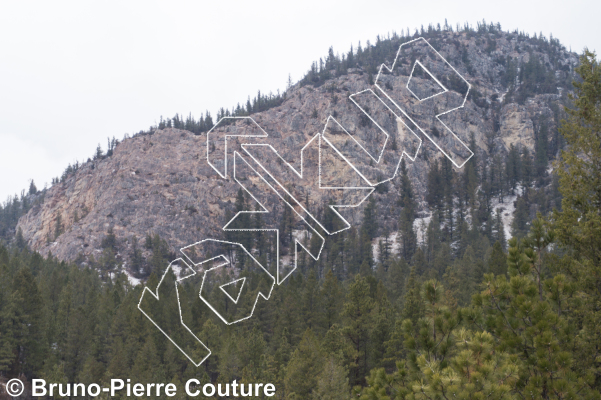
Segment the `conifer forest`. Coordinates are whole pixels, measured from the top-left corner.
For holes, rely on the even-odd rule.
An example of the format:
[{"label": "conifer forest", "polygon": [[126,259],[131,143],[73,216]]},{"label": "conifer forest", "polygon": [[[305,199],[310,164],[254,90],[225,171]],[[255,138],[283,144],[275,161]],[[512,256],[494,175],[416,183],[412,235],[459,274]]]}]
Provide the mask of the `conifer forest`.
[{"label": "conifer forest", "polygon": [[[550,55],[545,61],[532,56],[527,63],[513,66],[511,58],[503,59],[506,71],[501,78],[509,90],[503,101],[524,104],[535,94],[555,93],[558,87],[565,88],[552,116],[542,115],[536,121],[534,151],[512,143],[508,152],[485,160],[477,154],[460,170],[444,157],[430,163],[420,196],[403,160],[398,173],[399,195],[392,206],[384,208],[373,195],[362,211],[361,223],[327,240],[321,258],[300,257],[297,269],[267,301],[257,303],[252,319],[228,326],[194,299],[199,288],[182,281],[178,295],[190,304],[181,315],[191,330],[207,340],[212,355],[197,368],[140,313],[137,306],[145,286],[155,289],[174,255],[167,238],[150,231],[125,251],[111,226],[103,234],[100,251],[94,258],[69,262],[32,250],[17,225],[20,218],[44,201],[45,192],[33,184],[19,196],[9,198],[0,208],[0,382],[17,377],[27,382],[39,377],[53,383],[106,383],[116,377],[137,382],[171,382],[180,387],[189,379],[215,383],[273,383],[277,389],[274,398],[299,400],[486,399],[601,399],[601,66],[596,55],[585,50],[573,71],[555,75],[550,67],[560,45],[556,39],[522,37],[516,32],[516,39],[534,41]],[[327,85],[330,78],[348,73],[348,68],[362,68],[370,77],[403,37],[393,37],[350,50],[341,57],[331,51],[325,59],[314,63],[296,87]],[[278,106],[286,99],[287,93],[259,94],[242,105],[220,110],[214,121],[207,111],[198,119],[177,115],[133,136],[151,137],[155,131],[171,127],[202,135],[221,117],[250,115]],[[494,50],[494,38],[501,26],[484,24],[476,28],[431,26],[416,33],[436,43],[439,32],[466,32]],[[224,231],[222,239],[242,243],[259,258],[267,258],[263,235]],[[227,215],[248,209],[250,199],[241,189]],[[169,326],[180,316],[166,305],[155,317]],[[109,158],[120,141],[112,138],[105,153],[100,146],[91,159]],[[281,217],[281,241],[291,240],[292,229],[285,214]],[[390,213],[398,245],[391,245],[391,225],[382,223],[378,213]],[[135,285],[116,265],[124,262],[142,283]],[[59,185],[82,166],[72,165],[52,183]],[[261,214],[250,214],[247,226],[262,228]],[[58,221],[51,232],[54,238],[62,235],[64,221]],[[512,202],[511,216],[492,206]],[[241,254],[236,261],[242,270],[250,265]],[[487,102],[475,92],[469,101]],[[187,397],[180,389],[175,398]],[[237,306],[251,309],[251,302]]]}]

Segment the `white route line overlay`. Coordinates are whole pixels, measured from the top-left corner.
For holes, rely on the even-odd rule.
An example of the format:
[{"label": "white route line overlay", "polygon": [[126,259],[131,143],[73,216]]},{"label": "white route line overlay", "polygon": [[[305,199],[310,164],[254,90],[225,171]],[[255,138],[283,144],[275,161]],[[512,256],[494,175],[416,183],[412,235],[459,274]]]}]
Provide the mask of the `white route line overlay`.
[{"label": "white route line overlay", "polygon": [[[346,224],[346,227],[334,232],[329,232],[323,224],[312,214],[307,209],[301,202],[297,200],[283,184],[258,160],[247,149],[247,147],[256,146],[263,146],[268,147],[281,159],[285,161],[281,155],[277,151],[274,147],[268,144],[244,144],[242,146],[246,154],[256,162],[266,174],[278,184],[279,188],[283,191],[314,221],[319,225],[321,229],[329,235],[333,235],[348,229],[352,226],[335,208],[349,207],[348,208],[360,206],[373,192],[375,188],[371,186],[345,187],[327,186],[323,186],[321,180],[321,142],[322,138],[333,150],[337,151],[335,147],[320,134],[315,134],[301,150],[301,171],[299,174],[290,164],[286,163],[297,176],[301,179],[305,178],[303,170],[303,155],[306,148],[312,144],[315,139],[319,140],[318,147],[318,188],[324,190],[369,190],[369,193],[361,199],[358,203],[353,205],[345,204],[337,204],[329,205],[330,209]],[[344,159],[359,175],[362,179],[366,180],[355,167],[352,163]],[[294,211],[304,220],[304,218],[291,206]],[[277,190],[268,183],[268,184],[277,194]],[[288,205],[290,204],[284,199]]]},{"label": "white route line overlay", "polygon": [[[197,367],[201,365],[212,353],[210,349],[196,336],[184,322],[182,316],[181,305],[179,296],[178,283],[196,274],[196,271],[189,266],[183,259],[179,258],[170,263],[167,269],[166,269],[159,282],[156,289],[156,294],[146,286],[144,289],[142,295],[138,304],[138,308],[155,326],[165,336]],[[154,320],[141,308],[141,304],[145,295],[147,292],[151,295],[158,301],[160,301],[159,296],[159,289],[164,279],[169,272],[174,264],[178,264],[180,262],[192,273],[184,277],[176,280],[175,284],[180,320],[182,325],[193,337],[197,341],[209,352],[200,362],[197,362],[178,345]]]},{"label": "white route line overlay", "polygon": [[[247,277],[242,277],[231,282],[224,284],[220,286],[219,287],[227,297],[231,299],[234,303],[235,304],[237,304],[245,284],[246,278]],[[224,287],[235,284],[240,281],[242,281],[242,285],[241,283],[239,290],[238,288],[238,293],[236,299],[233,298],[230,293],[227,292],[224,288]]]},{"label": "white route line overlay", "polygon": [[[448,92],[448,90],[419,60],[416,60],[412,68],[411,73],[407,82],[406,87],[411,94],[419,100],[424,101],[442,94]],[[444,90],[434,94],[423,99],[422,99],[415,93],[409,88],[409,83],[413,77],[416,65],[419,65],[438,85]]]},{"label": "white route line overlay", "polygon": [[392,112],[389,108],[372,89],[367,89],[362,91],[355,93],[349,96],[349,98],[374,124],[385,134],[386,138],[383,145],[377,160],[356,140],[354,136],[345,131],[363,150],[363,151],[369,155],[372,160],[379,164],[380,161],[389,138],[389,134],[373,119],[371,115],[370,115],[357,103],[353,97],[366,92],[370,92],[388,109]]},{"label": "white route line overlay", "polygon": [[[301,150],[300,173],[287,161],[279,153],[271,144],[251,143],[244,143],[240,145],[244,151],[298,206],[330,236],[350,228],[350,223],[335,209],[345,207],[358,207],[373,193],[376,185],[391,180],[396,176],[403,156],[407,156],[411,161],[415,161],[423,140],[372,90],[366,89],[349,96],[350,100],[387,136],[377,160],[330,114],[323,131],[313,136]],[[222,229],[226,231],[259,231],[276,232],[276,258],[277,262],[275,279],[269,272],[242,244],[214,239],[206,239],[180,249],[182,253],[193,265],[198,266],[222,257],[225,262],[204,271],[199,297],[227,326],[251,318],[260,296],[266,300],[270,299],[276,280],[279,286],[297,267],[298,257],[298,246],[305,250],[314,260],[318,260],[325,245],[325,240],[291,204],[254,168],[244,158],[239,152],[234,151],[234,180],[261,206],[262,210],[250,211],[239,211]],[[461,168],[474,154],[439,117],[463,107],[472,86],[422,37],[402,44],[397,52],[395,60],[390,68],[382,64],[376,78],[375,86],[457,167]],[[417,124],[405,112],[378,84],[383,67],[392,72],[403,46],[413,43],[422,39],[467,85],[468,89],[461,105],[436,115],[437,118],[471,154],[460,166],[454,160]],[[183,252],[186,248],[195,246],[210,241],[238,246],[261,267],[273,281],[268,296],[259,291],[249,316],[229,323],[202,295],[202,291],[208,272],[231,263],[224,254],[216,256],[196,264]],[[269,186],[305,223],[322,240],[318,255],[313,255],[298,239],[294,240],[295,253],[294,266],[288,274],[280,280],[279,249],[279,229],[235,229],[227,227],[242,213],[270,213],[265,207],[236,177],[236,163],[242,161]],[[370,190],[357,204],[344,204],[330,205],[330,209],[348,226],[335,232],[328,232],[318,220],[286,189],[284,184],[275,178],[269,170],[247,150],[248,146],[268,146],[299,178],[303,180],[303,152],[317,137],[319,141],[318,174],[318,190]],[[373,184],[324,136],[330,120],[335,123],[360,146],[363,151],[379,165],[390,135],[352,98],[369,90],[387,109],[391,111],[418,140],[419,144],[412,156],[404,148],[392,177]],[[211,355],[211,351],[183,322],[178,283],[198,273],[179,257],[170,263],[158,284],[155,292],[145,287],[137,307],[197,368]],[[160,287],[173,265],[180,262],[192,273],[176,279],[175,284],[181,325],[209,352],[199,363],[195,361],[140,307],[147,291],[158,301]],[[222,178],[227,179],[228,154],[227,145],[228,137],[267,138],[268,134],[250,117],[223,117],[207,133],[207,162]],[[330,187],[321,185],[321,143],[322,139],[369,185],[356,187]],[[212,132],[226,119],[249,119],[263,134],[224,135],[224,167],[223,174],[210,160],[210,148]],[[421,102],[448,91],[419,60],[416,60],[407,83],[407,89]],[[408,86],[416,64],[419,64],[443,89],[443,91],[421,100]],[[238,302],[246,281],[244,277],[222,285],[218,286],[234,304]],[[223,287],[242,282],[235,300]]]},{"label": "white route line overlay", "polygon": [[[299,214],[293,206],[260,174],[242,157],[240,153],[236,152],[234,154],[235,159],[234,166],[234,180],[260,205],[263,210],[252,211],[239,211],[223,228],[224,231],[243,231],[254,232],[259,231],[276,232],[276,272],[278,286],[297,268],[298,256],[298,249],[297,245],[301,247],[317,262],[325,245],[325,240],[322,235],[309,224],[303,216]],[[316,235],[321,239],[321,243],[318,254],[315,257],[296,237],[294,240],[294,248],[295,252],[294,265],[293,269],[284,277],[280,279],[279,235],[279,229],[265,229],[243,228],[236,229],[227,227],[241,214],[246,213],[250,214],[259,213],[269,213],[270,211],[240,182],[236,176],[236,172],[237,159],[245,163],[247,167],[251,169],[257,176],[277,194],[280,199],[298,215],[313,232]]]},{"label": "white route line overlay", "polygon": [[[230,322],[223,316],[211,305],[209,301],[202,296],[203,288],[207,277],[207,273],[213,270],[215,270],[231,263],[230,262],[225,255],[216,256],[224,258],[227,262],[213,267],[204,271],[203,279],[199,293],[199,298],[227,325],[231,325],[250,318],[254,313],[259,297],[261,297],[268,301],[275,285],[275,279],[263,265],[256,260],[242,244],[228,241],[212,239],[206,239],[181,249],[182,253],[185,248],[194,246],[209,241],[240,246],[249,257],[260,266],[263,271],[271,278],[272,282],[269,292],[266,296],[261,292],[258,293],[256,297],[251,311],[249,315],[234,321]],[[199,266],[217,258],[213,256],[213,258],[203,261],[194,266]],[[242,291],[242,286],[237,299],[233,302],[237,304],[240,294]],[[233,300],[229,294],[221,287],[219,288],[227,294],[229,298]],[[221,286],[233,283],[232,281]],[[238,279],[233,282],[239,281],[241,279]]]},{"label": "white route line overlay", "polygon": [[[384,64],[381,65],[374,84],[403,114],[407,118],[447,157],[457,168],[462,168],[465,164],[474,154],[472,150],[438,117],[455,111],[464,107],[472,85],[426,40],[422,37],[420,37],[401,44],[394,61],[390,69]],[[386,93],[378,83],[384,67],[391,73],[392,73],[403,47],[419,41],[424,41],[444,62],[449,67],[466,83],[468,88],[461,105],[438,114],[434,117],[470,152],[470,156],[460,165],[455,162],[452,157],[447,154],[412,118]],[[445,86],[440,83],[429,70],[420,63],[418,64],[445,90],[437,93],[422,100],[412,91],[408,87],[410,78],[405,86],[413,95],[417,99],[421,102],[448,92]],[[411,72],[411,76],[415,67],[415,63]]]},{"label": "white route line overlay", "polygon": [[[400,121],[417,139],[420,142],[414,155],[412,156],[403,150],[392,177],[375,183],[371,183],[368,178],[361,173],[328,139],[324,136],[328,126],[327,122],[321,135],[321,136],[334,150],[341,157],[367,182],[370,186],[374,187],[382,183],[392,180],[396,175],[400,166],[403,156],[407,156],[412,162],[414,162],[421,147],[422,141],[415,133],[414,131],[409,128],[401,118],[397,117],[397,121]],[[353,137],[333,116],[329,116],[327,121],[332,121],[340,127],[348,136]],[[367,153],[367,151],[353,138],[362,149]],[[321,181],[321,164],[320,167],[320,172],[319,176]],[[378,159],[377,163],[379,163]]]}]

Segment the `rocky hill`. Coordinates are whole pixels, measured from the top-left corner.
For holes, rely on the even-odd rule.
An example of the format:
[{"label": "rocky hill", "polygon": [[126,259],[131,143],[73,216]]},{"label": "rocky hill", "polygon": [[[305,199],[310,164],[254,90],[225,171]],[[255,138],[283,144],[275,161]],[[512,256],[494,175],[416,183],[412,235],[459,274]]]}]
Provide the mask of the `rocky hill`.
[{"label": "rocky hill", "polygon": [[[18,228],[31,248],[45,255],[51,253],[61,259],[86,263],[101,258],[107,235],[117,249],[116,260],[127,267],[134,249],[134,237],[141,240],[150,234],[158,234],[174,252],[181,247],[209,237],[224,237],[221,228],[226,221],[226,210],[233,212],[239,186],[231,179],[222,179],[208,163],[206,155],[207,133],[196,134],[186,130],[167,127],[120,141],[109,155],[90,160],[47,190],[43,199],[18,221]],[[490,166],[495,156],[502,161],[507,157],[511,145],[537,153],[538,132],[543,124],[549,133],[544,138],[544,147],[550,158],[558,153],[561,142],[556,128],[578,58],[560,45],[556,40],[499,31],[492,26],[484,30],[459,32],[433,30],[421,33],[473,87],[464,108],[450,115],[447,123],[455,128],[463,142],[475,144],[475,162]],[[348,54],[344,59],[328,57],[323,67],[314,66],[305,79],[287,90],[280,105],[250,115],[265,130],[286,161],[298,166],[300,150],[315,134],[323,131],[329,116],[334,116],[345,128],[366,130],[366,143],[377,129],[359,113],[348,96],[373,87],[379,63],[391,65],[400,44],[411,39],[394,36],[350,54],[353,58],[350,67]],[[426,199],[427,174],[433,162],[443,156],[432,142],[422,135],[423,144],[415,161],[407,163],[408,173],[419,203],[419,217],[427,218],[430,213]],[[373,195],[377,204],[379,225],[391,233],[397,229],[398,201],[401,182],[399,176],[379,186]],[[361,222],[363,206],[347,213],[349,222],[354,225]],[[375,180],[379,178],[378,166],[365,164],[365,169]],[[270,166],[279,174],[286,174],[284,163],[275,163]],[[241,127],[241,120],[224,129]],[[390,130],[400,134],[402,128],[390,126]],[[151,252],[141,246],[142,253],[149,258]],[[133,271],[134,275],[144,276],[143,272]]]}]

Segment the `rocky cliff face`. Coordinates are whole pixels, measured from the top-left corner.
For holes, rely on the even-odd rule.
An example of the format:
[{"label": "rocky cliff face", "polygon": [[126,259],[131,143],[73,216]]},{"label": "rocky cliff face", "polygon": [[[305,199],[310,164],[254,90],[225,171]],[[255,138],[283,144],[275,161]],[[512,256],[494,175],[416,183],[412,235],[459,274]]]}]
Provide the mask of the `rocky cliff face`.
[{"label": "rocky cliff face", "polygon": [[[142,238],[149,233],[158,233],[174,251],[184,246],[209,237],[221,238],[226,209],[232,210],[239,187],[232,179],[222,179],[207,162],[206,133],[198,136],[186,131],[168,128],[149,135],[140,135],[124,140],[116,147],[112,156],[86,163],[63,182],[48,189],[43,201],[21,218],[18,225],[30,246],[45,255],[51,252],[60,259],[85,261],[91,256],[98,257],[102,251],[101,242],[111,227],[117,239],[118,260],[128,261],[133,237]],[[515,34],[476,34],[444,32],[429,42],[474,86],[464,108],[450,115],[448,121],[466,144],[473,135],[479,160],[486,160],[495,154],[504,155],[512,144],[534,150],[536,128],[542,117],[551,128],[557,124],[557,114],[570,72],[577,63],[577,56],[559,47],[551,47],[553,52]],[[354,68],[318,87],[296,85],[287,92],[286,100],[279,106],[251,116],[269,136],[269,140],[292,165],[299,165],[300,150],[317,133],[323,132],[329,116],[333,116],[349,131],[363,131],[365,143],[377,150],[380,138],[378,128],[365,119],[348,96],[374,86],[369,82],[375,77],[363,68]],[[519,75],[533,57],[540,61],[547,74],[554,74],[559,86],[554,93],[533,94],[518,102],[515,93],[521,90],[511,69]],[[424,200],[426,176],[430,163],[443,155],[423,134],[423,144],[416,160],[407,164],[414,189],[421,201],[420,211],[428,213]],[[385,188],[373,194],[378,204],[380,224],[395,230],[400,179],[396,177],[385,184]],[[360,223],[362,206],[347,213],[350,224]],[[363,167],[367,174],[377,180],[380,173],[379,167],[365,163]],[[289,177],[284,163],[269,164],[276,174]],[[391,122],[386,129],[400,136],[403,128]],[[400,150],[390,155],[390,165],[399,160]],[[243,128],[241,120],[233,125],[221,129]],[[221,142],[209,152],[222,152]],[[338,179],[334,170],[329,179]]]}]

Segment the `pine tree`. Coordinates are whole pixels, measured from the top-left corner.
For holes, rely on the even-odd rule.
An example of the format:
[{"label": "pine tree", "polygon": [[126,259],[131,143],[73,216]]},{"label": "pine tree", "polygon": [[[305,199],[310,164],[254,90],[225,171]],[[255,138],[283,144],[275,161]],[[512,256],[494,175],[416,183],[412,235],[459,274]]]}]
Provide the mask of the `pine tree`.
[{"label": "pine tree", "polygon": [[[168,246],[165,240],[161,238],[157,233],[151,236],[150,245],[152,252],[150,263],[150,267],[152,272],[158,276],[162,276],[162,273],[171,260]],[[110,248],[105,250],[111,250]],[[113,254],[112,250],[110,254]],[[112,262],[114,263],[114,259]]]},{"label": "pine tree", "polygon": [[411,210],[406,209],[401,210],[401,216],[399,220],[399,233],[401,245],[400,254],[405,261],[409,261],[413,256],[417,247],[417,236],[413,226],[413,222],[415,219],[411,214],[410,216]]},{"label": "pine tree", "polygon": [[463,306],[469,304],[472,293],[476,292],[477,285],[478,285],[482,276],[478,276],[476,258],[472,246],[468,245],[460,261],[458,260],[456,263],[459,274],[461,278],[461,284],[460,289],[456,296],[459,304]]},{"label": "pine tree", "polygon": [[420,292],[420,284],[416,272],[416,268],[412,266],[405,289],[405,293],[403,301],[402,318],[403,320],[408,319],[414,324],[423,316],[423,304]]},{"label": "pine tree", "polygon": [[98,160],[103,158],[103,152],[99,143],[98,145],[95,152],[94,156],[94,160]]},{"label": "pine tree", "polygon": [[346,235],[344,243],[344,252],[347,256],[347,271],[346,271],[349,276],[352,276],[358,272],[361,262],[360,257],[360,253],[359,249],[357,245],[358,241],[357,234],[357,230],[355,227],[351,227]]},{"label": "pine tree", "polygon": [[421,290],[421,299],[425,305],[424,315],[414,324],[411,320],[407,319],[403,322],[403,330],[405,334],[405,347],[411,352],[408,362],[414,368],[418,368],[420,361],[418,358],[420,354],[425,354],[429,362],[438,362],[442,369],[448,365],[448,356],[450,352],[453,341],[451,335],[453,331],[458,325],[459,321],[456,315],[450,311],[443,301],[444,288],[439,282],[432,280],[424,283]]},{"label": "pine tree", "polygon": [[14,325],[16,321],[16,315],[15,304],[13,295],[9,293],[8,288],[1,282],[7,282],[6,278],[0,270],[0,284],[0,375],[4,375],[9,369],[14,362],[15,357],[14,350],[16,344],[15,340]]},{"label": "pine tree", "polygon": [[239,348],[241,340],[235,333],[230,333],[229,335],[222,338],[221,345],[221,350],[218,356],[220,361],[218,365],[219,380],[223,382],[230,382],[237,377],[239,377],[241,372],[242,367],[240,357],[240,353]]},{"label": "pine tree", "polygon": [[132,249],[130,255],[131,265],[131,269],[134,274],[141,274],[144,263],[142,253],[139,247],[137,237],[133,236],[132,239]]},{"label": "pine tree", "polygon": [[502,248],[501,243],[498,241],[493,245],[493,249],[490,257],[488,261],[488,269],[491,274],[498,275],[507,275],[507,258]]},{"label": "pine tree", "polygon": [[575,93],[571,98],[574,105],[574,109],[566,109],[568,120],[563,122],[560,130],[567,143],[566,150],[562,151],[558,172],[559,176],[559,190],[562,194],[561,211],[555,211],[553,217],[553,227],[559,244],[566,253],[561,265],[562,271],[576,283],[588,300],[572,304],[578,316],[570,321],[583,333],[577,337],[576,368],[579,374],[594,373],[595,388],[601,387],[601,361],[600,355],[601,332],[599,328],[601,324],[601,256],[601,186],[601,68],[595,54],[585,50],[576,69],[580,79],[574,82]]},{"label": "pine tree", "polygon": [[411,209],[411,213],[415,212],[416,205],[416,201],[414,195],[413,189],[410,178],[408,176],[408,172],[406,167],[405,158],[403,157],[401,161],[400,170],[400,176],[401,180],[400,189],[400,195],[398,203],[401,208],[407,208]]},{"label": "pine tree", "polygon": [[390,233],[386,227],[382,234],[383,238],[379,242],[379,252],[380,263],[385,266],[385,270],[387,268],[389,260],[391,256],[390,252],[391,248],[391,244],[389,239]]},{"label": "pine tree", "polygon": [[292,350],[290,345],[289,336],[289,332],[287,327],[284,327],[281,334],[277,345],[277,349],[275,353],[275,360],[278,365],[283,369],[290,359],[290,357]]},{"label": "pine tree", "polygon": [[[248,208],[247,199],[244,191],[240,188],[237,193],[235,203],[235,211],[239,214],[236,220],[236,229],[252,229],[251,218],[248,212],[250,209]],[[252,248],[252,241],[251,232],[245,231],[235,232],[236,241],[243,245],[249,252]],[[244,263],[244,257],[243,252],[238,252],[240,257],[243,258],[238,262]],[[280,236],[282,239],[283,233],[286,231],[281,231]]]},{"label": "pine tree", "polygon": [[444,302],[444,288],[437,281],[429,281],[424,284],[421,295],[426,307],[426,315],[415,324],[405,319],[402,326],[408,358],[396,362],[396,370],[388,376],[383,368],[373,370],[367,379],[368,387],[358,388],[354,391],[361,400],[384,399],[434,399],[455,398],[468,399],[473,398],[504,399],[513,399],[513,392],[519,377],[519,370],[516,364],[517,358],[497,348],[494,336],[486,332],[472,332],[463,328],[457,329],[460,321],[460,314],[450,310]]},{"label": "pine tree", "polygon": [[375,305],[370,293],[370,288],[366,278],[358,275],[350,285],[348,291],[346,301],[343,306],[343,310],[342,315],[348,320],[343,330],[344,334],[350,341],[356,352],[355,366],[351,368],[350,372],[351,384],[353,385],[362,383],[369,371],[370,335],[372,327],[373,317],[372,311]]},{"label": "pine tree", "polygon": [[338,280],[331,270],[328,270],[325,276],[324,282],[320,289],[319,310],[321,311],[321,315],[319,319],[320,325],[322,329],[329,330],[339,319],[342,300],[342,292]]},{"label": "pine tree", "polygon": [[106,236],[102,239],[101,243],[101,247],[104,248],[108,248],[114,250],[116,250],[117,241],[116,236],[114,233],[113,228],[114,227],[110,226],[107,231],[107,232]]},{"label": "pine tree", "polygon": [[204,364],[204,371],[210,376],[215,376],[218,372],[218,366],[220,363],[220,356],[222,348],[222,328],[210,319],[207,319],[203,326],[199,337],[203,338],[203,342],[212,352],[212,356],[207,359]]},{"label": "pine tree", "polygon": [[[254,247],[257,251],[259,257],[264,263],[267,255],[267,242],[266,235],[264,231],[256,231],[252,233],[254,241]],[[256,212],[253,216],[253,229],[258,229],[256,230],[264,229],[263,214],[257,211],[261,211],[261,206],[257,203],[255,207]]]},{"label": "pine tree", "polygon": [[363,212],[362,230],[370,241],[376,237],[378,227],[377,222],[377,213],[375,200],[373,196],[371,196]]},{"label": "pine tree", "polygon": [[490,273],[485,276],[485,290],[473,297],[473,307],[465,314],[474,328],[484,329],[499,339],[498,347],[518,357],[519,379],[515,386],[515,390],[522,395],[526,394],[533,398],[576,398],[576,394],[582,398],[600,395],[591,390],[590,385],[593,378],[590,372],[577,375],[572,370],[574,363],[573,355],[570,351],[576,337],[575,325],[568,323],[565,314],[564,303],[574,290],[561,274],[546,281],[543,292],[539,292],[537,257],[537,252],[530,244],[530,240],[519,244],[516,238],[511,238],[508,258],[509,280],[503,275],[495,277]]},{"label": "pine tree", "polygon": [[521,180],[521,161],[519,153],[517,148],[516,148],[513,143],[510,146],[506,164],[506,178],[508,182],[510,190],[512,195],[515,194],[515,190],[518,184]]},{"label": "pine tree", "polygon": [[318,378],[322,371],[323,367],[323,356],[318,342],[310,329],[304,333],[301,341],[293,353],[286,368],[286,374],[284,382],[287,398],[296,399],[310,399],[314,388],[317,386]]},{"label": "pine tree", "polygon": [[524,188],[528,188],[531,186],[533,178],[533,170],[532,159],[528,148],[524,147],[522,154],[521,161],[521,167],[522,165],[521,174],[521,184]]},{"label": "pine tree", "polygon": [[263,333],[258,330],[256,326],[249,332],[247,332],[240,342],[239,349],[239,354],[242,365],[247,367],[246,374],[251,377],[258,377],[260,374],[260,368],[263,356],[265,355],[267,344],[263,336]]},{"label": "pine tree", "polygon": [[[476,152],[464,167],[464,171],[461,175],[461,187],[463,195],[461,200],[466,207],[474,208],[476,203],[476,192],[479,180],[477,168],[478,164],[478,158]],[[472,133],[470,140],[470,149],[476,149],[477,147],[474,135]]]},{"label": "pine tree", "polygon": [[15,319],[19,322],[13,326],[18,326],[19,330],[13,331],[17,348],[17,359],[20,360],[17,373],[22,373],[30,376],[40,371],[43,364],[47,348],[45,345],[45,326],[43,316],[43,300],[36,281],[33,276],[27,268],[21,268],[14,277],[13,284],[14,295],[13,300],[15,304]]},{"label": "pine tree", "polygon": [[320,317],[318,309],[319,303],[319,290],[316,272],[314,268],[311,268],[309,272],[302,291],[300,300],[301,304],[302,321],[308,329],[315,330]]},{"label": "pine tree", "polygon": [[387,342],[391,335],[394,325],[394,318],[395,310],[392,305],[388,300],[387,291],[382,281],[378,281],[375,296],[375,307],[373,312],[374,318],[373,328],[370,336],[370,340],[372,344],[369,361],[371,368],[377,368],[383,366],[393,366],[394,364],[385,359],[388,352]]},{"label": "pine tree", "polygon": [[516,207],[514,213],[514,217],[512,223],[512,235],[519,238],[525,236],[528,230],[529,220],[528,204],[525,196],[518,196],[516,203]]},{"label": "pine tree", "polygon": [[27,247],[27,243],[24,238],[22,229],[23,228],[19,227],[15,236],[15,245],[18,249],[22,250],[26,248]]},{"label": "pine tree", "polygon": [[414,255],[412,259],[412,263],[415,268],[417,274],[421,276],[425,274],[428,268],[427,260],[423,251],[421,248],[418,248]]},{"label": "pine tree", "polygon": [[374,263],[373,260],[373,253],[372,242],[370,238],[367,230],[362,228],[360,234],[358,245],[359,253],[359,259],[361,263],[359,266],[359,272],[364,276],[370,275],[373,272],[372,267]]},{"label": "pine tree", "polygon": [[29,195],[34,195],[38,193],[38,190],[33,180],[31,180],[28,192]]},{"label": "pine tree", "polygon": [[493,157],[491,171],[490,169],[491,189],[492,193],[498,195],[500,203],[504,203],[504,197],[506,193],[506,184],[507,182],[504,175],[503,167],[503,163],[501,158],[498,154]]},{"label": "pine tree", "polygon": [[60,212],[59,212],[57,216],[55,221],[54,234],[54,240],[56,240],[64,231],[64,226],[62,220],[62,216]]},{"label": "pine tree", "polygon": [[394,305],[401,301],[404,292],[406,279],[408,278],[409,272],[409,267],[406,261],[400,257],[392,261],[387,271],[387,275],[384,281],[388,288],[388,292],[390,297],[390,300]]},{"label": "pine tree", "polygon": [[438,398],[442,396],[448,396],[448,398],[482,398],[503,400],[516,398],[513,395],[514,386],[518,380],[519,369],[515,364],[515,358],[503,352],[497,350],[493,336],[487,332],[472,332],[461,328],[454,336],[457,348],[453,350],[454,354],[449,360],[448,367],[443,368],[443,363],[432,362],[427,355],[421,355],[417,360],[421,374],[421,379],[414,383],[413,390],[417,398]]},{"label": "pine tree", "polygon": [[350,387],[346,369],[337,362],[335,358],[329,358],[325,363],[323,370],[319,375],[317,381],[317,385],[312,394],[312,400],[347,400],[350,395]]},{"label": "pine tree", "polygon": [[454,236],[456,229],[456,219],[454,215],[455,205],[455,191],[454,184],[456,180],[455,174],[453,170],[451,162],[445,157],[443,157],[440,171],[442,182],[443,193],[442,204],[442,212],[443,210],[441,221],[444,227],[444,236],[445,240],[452,242],[454,241]]},{"label": "pine tree", "polygon": [[434,257],[432,263],[432,269],[428,275],[427,274],[427,279],[437,279],[443,275],[453,260],[453,256],[451,246],[447,243],[442,243]]},{"label": "pine tree", "polygon": [[502,212],[500,208],[497,208],[492,226],[492,234],[491,241],[497,242],[498,241],[503,249],[504,251],[506,248],[506,244],[505,227],[502,218]]},{"label": "pine tree", "polygon": [[440,227],[440,221],[437,213],[433,212],[426,233],[426,245],[424,249],[427,257],[427,260],[431,262],[434,258],[440,247],[442,242],[442,233]]},{"label": "pine tree", "polygon": [[416,202],[414,198],[413,190],[411,182],[409,178],[404,159],[401,160],[401,181],[400,196],[398,204],[401,208],[399,223],[399,232],[401,244],[401,254],[404,259],[409,261],[415,252],[417,245],[417,237],[413,226],[416,215]]},{"label": "pine tree", "polygon": [[430,208],[436,210],[440,221],[442,218],[442,208],[444,193],[444,188],[440,171],[438,161],[435,161],[430,168],[428,172],[427,179],[427,190],[426,199]]},{"label": "pine tree", "polygon": [[545,175],[548,164],[548,125],[544,117],[541,114],[540,121],[540,125],[536,136],[535,151],[535,163],[534,168],[536,172],[536,176],[539,178],[540,182],[542,182],[541,178]]},{"label": "pine tree", "polygon": [[157,348],[154,342],[154,338],[150,335],[138,353],[132,368],[131,370],[132,380],[134,379],[138,382],[153,382],[157,379],[161,379],[162,372],[156,365],[160,365],[160,360]]}]

